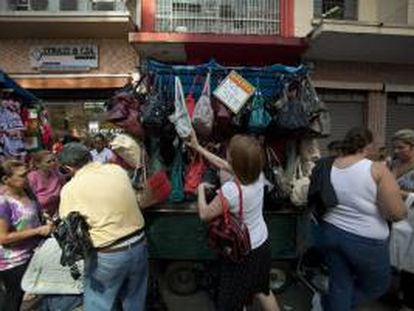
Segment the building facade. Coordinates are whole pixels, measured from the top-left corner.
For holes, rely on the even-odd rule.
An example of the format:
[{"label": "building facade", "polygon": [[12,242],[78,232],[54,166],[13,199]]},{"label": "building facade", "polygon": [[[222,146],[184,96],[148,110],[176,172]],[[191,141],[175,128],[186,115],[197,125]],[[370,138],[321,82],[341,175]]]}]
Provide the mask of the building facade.
[{"label": "building facade", "polygon": [[315,0],[305,13],[302,9],[304,5],[308,5],[309,1],[295,0],[295,16],[298,23],[294,33],[298,36],[306,36],[309,41],[309,48],[304,55],[304,60],[314,63],[313,79],[322,97],[327,103],[332,113],[332,121],[333,131],[331,139],[340,139],[350,127],[363,125],[368,127],[373,131],[377,146],[390,146],[390,138],[395,131],[402,128],[414,128],[413,118],[414,114],[414,1],[410,0],[387,1],[383,0]]},{"label": "building facade", "polygon": [[128,33],[135,30],[139,21],[137,14],[140,5],[135,1],[109,0],[5,0],[0,2],[0,67],[22,86],[28,89],[43,100],[49,111],[53,127],[58,130],[67,127],[84,131],[100,120],[100,114],[105,100],[116,89],[125,85],[130,78],[132,72],[136,71],[137,54],[128,42]]}]

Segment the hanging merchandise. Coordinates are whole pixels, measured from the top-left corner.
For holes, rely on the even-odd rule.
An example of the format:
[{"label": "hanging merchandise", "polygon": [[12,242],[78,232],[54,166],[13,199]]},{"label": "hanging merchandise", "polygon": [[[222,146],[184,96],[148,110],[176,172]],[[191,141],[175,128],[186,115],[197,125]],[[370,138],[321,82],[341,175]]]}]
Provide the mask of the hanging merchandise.
[{"label": "hanging merchandise", "polygon": [[175,203],[182,202],[185,198],[184,193],[183,174],[184,170],[184,166],[182,156],[182,149],[180,144],[176,149],[175,158],[173,164],[171,168],[170,174],[171,192],[168,198],[168,202]]},{"label": "hanging merchandise", "polygon": [[292,203],[297,206],[305,206],[307,203],[307,198],[310,182],[310,178],[304,174],[300,157],[297,158],[297,159],[294,177],[293,176],[292,183],[292,191],[290,197]]},{"label": "hanging merchandise", "polygon": [[166,97],[167,92],[162,85],[163,80],[161,76],[155,76],[153,84],[147,97],[146,103],[143,107],[142,112],[142,118],[144,127],[152,134],[160,134],[163,128],[168,121],[168,116],[172,110],[170,105]]},{"label": "hanging merchandise", "polygon": [[266,151],[266,165],[264,171],[266,178],[270,184],[266,186],[265,190],[264,203],[267,208],[271,209],[275,209],[282,208],[285,204],[289,202],[290,187],[288,181],[285,176],[283,168],[278,158],[273,150],[268,146],[265,151]]},{"label": "hanging merchandise", "polygon": [[108,106],[109,109],[107,113],[106,120],[124,129],[126,133],[127,133],[135,137],[142,138],[144,134],[143,129],[139,120],[140,118],[140,104],[135,96],[131,94],[127,93],[118,93],[109,100]]},{"label": "hanging merchandise", "polygon": [[298,97],[298,87],[295,81],[293,83],[289,84],[287,92],[288,96],[288,101],[279,109],[275,115],[273,120],[277,129],[283,132],[290,131],[294,131],[305,130],[308,128],[309,124],[308,116],[304,110],[302,105]]},{"label": "hanging merchandise", "polygon": [[196,102],[194,96],[194,89],[199,79],[199,75],[196,75],[194,79],[189,92],[185,99],[186,109],[187,107],[188,114],[190,117],[190,119],[193,119],[194,110],[196,105]]},{"label": "hanging merchandise", "polygon": [[175,78],[175,100],[174,102],[175,106],[175,110],[174,114],[170,115],[169,118],[170,121],[175,124],[176,131],[179,137],[184,139],[189,137],[191,133],[192,129],[191,120],[188,113],[185,103],[182,86],[180,78],[177,75]]},{"label": "hanging merchandise", "polygon": [[184,178],[185,181],[184,190],[186,194],[192,195],[196,194],[198,187],[202,180],[207,167],[203,159],[200,154],[195,154],[190,164],[188,165],[186,174]]},{"label": "hanging merchandise", "polygon": [[264,133],[271,121],[271,117],[265,107],[264,99],[260,90],[258,86],[251,106],[251,111],[248,126],[250,132],[258,134]]},{"label": "hanging merchandise", "polygon": [[194,109],[194,113],[192,119],[194,128],[197,134],[201,135],[203,137],[209,137],[212,132],[214,121],[214,112],[211,104],[210,85],[210,73],[207,73],[207,75],[201,95],[196,104]]}]

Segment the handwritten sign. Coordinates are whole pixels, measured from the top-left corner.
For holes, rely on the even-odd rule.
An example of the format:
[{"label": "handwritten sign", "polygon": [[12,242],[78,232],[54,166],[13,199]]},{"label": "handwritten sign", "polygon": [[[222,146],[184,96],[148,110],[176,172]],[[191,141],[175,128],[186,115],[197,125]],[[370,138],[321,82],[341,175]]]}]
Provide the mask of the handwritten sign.
[{"label": "handwritten sign", "polygon": [[233,70],[221,83],[215,90],[213,93],[215,97],[216,97],[226,105],[233,113],[237,114],[247,101],[255,92],[255,87],[252,85],[235,71]]}]

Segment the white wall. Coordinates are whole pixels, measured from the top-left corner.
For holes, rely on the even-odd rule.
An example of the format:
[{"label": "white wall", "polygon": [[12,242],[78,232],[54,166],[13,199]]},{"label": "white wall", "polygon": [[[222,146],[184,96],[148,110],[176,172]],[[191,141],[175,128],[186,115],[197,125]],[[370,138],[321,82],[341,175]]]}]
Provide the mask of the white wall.
[{"label": "white wall", "polygon": [[309,0],[295,0],[294,5],[295,5],[294,10],[294,33],[295,37],[304,37],[312,30],[313,8],[313,1]]}]

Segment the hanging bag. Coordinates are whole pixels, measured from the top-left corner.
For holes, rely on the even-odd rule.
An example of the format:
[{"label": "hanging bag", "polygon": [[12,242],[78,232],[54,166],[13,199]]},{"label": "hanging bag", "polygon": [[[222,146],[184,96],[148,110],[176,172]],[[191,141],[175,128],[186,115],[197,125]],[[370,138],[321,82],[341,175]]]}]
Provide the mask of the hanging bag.
[{"label": "hanging bag", "polygon": [[277,128],[281,131],[292,131],[303,130],[307,129],[309,125],[309,121],[308,116],[305,111],[299,99],[298,93],[296,97],[288,97],[288,101],[284,103],[282,107],[278,110],[274,117],[274,121]]},{"label": "hanging bag", "polygon": [[206,165],[202,157],[198,152],[193,158],[193,159],[189,165],[184,180],[185,178],[184,192],[187,194],[191,195],[196,194],[197,189],[203,178],[204,173],[206,170]]},{"label": "hanging bag", "polygon": [[175,203],[182,202],[185,198],[184,194],[183,173],[184,169],[183,165],[181,144],[176,150],[174,159],[170,173],[171,192],[168,198],[168,202]]},{"label": "hanging bag", "polygon": [[229,211],[229,204],[227,200],[224,196],[221,190],[219,190],[219,196],[223,210],[223,214],[216,217],[209,222],[208,227],[208,245],[219,253],[219,255],[226,259],[230,260],[234,262],[238,262],[251,251],[251,244],[249,232],[243,218],[244,217],[243,204],[243,196],[240,184],[238,180],[235,180],[239,193],[239,212],[237,216]]},{"label": "hanging bag", "polygon": [[193,81],[189,92],[185,99],[185,103],[190,119],[194,118],[193,117],[196,104],[196,102],[194,96],[194,89],[199,79],[199,75],[196,75]]},{"label": "hanging bag", "polygon": [[210,83],[210,73],[208,73],[203,88],[202,93],[196,104],[194,109],[194,113],[192,119],[194,128],[196,133],[204,137],[209,137],[212,132],[214,121],[214,112],[211,104]]},{"label": "hanging bag", "polygon": [[257,87],[255,95],[253,99],[251,112],[248,124],[248,127],[251,132],[258,134],[264,133],[271,121],[271,117],[265,108],[264,99],[260,90],[259,87]]},{"label": "hanging bag", "polygon": [[179,137],[183,139],[189,137],[191,133],[192,129],[191,120],[188,113],[184,98],[182,85],[179,77],[177,75],[175,78],[175,99],[174,103],[175,107],[175,113],[169,116],[169,120],[174,123],[176,131]]},{"label": "hanging bag", "polygon": [[273,150],[269,146],[266,151],[267,164],[264,171],[266,178],[270,184],[265,187],[264,204],[266,208],[272,209],[276,209],[280,208],[284,204],[288,203],[289,199],[290,189],[288,181],[285,176],[282,166],[278,158]]},{"label": "hanging bag", "polygon": [[292,182],[292,189],[290,197],[292,203],[297,206],[303,206],[307,204],[307,200],[310,182],[310,178],[304,175],[300,158],[300,156],[297,160],[296,164],[295,173]]}]

